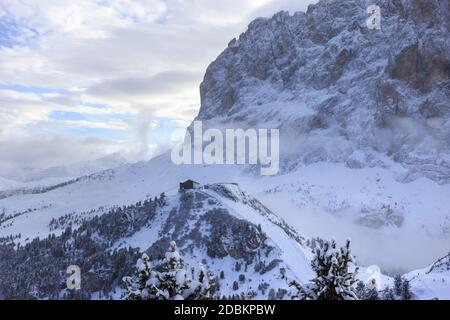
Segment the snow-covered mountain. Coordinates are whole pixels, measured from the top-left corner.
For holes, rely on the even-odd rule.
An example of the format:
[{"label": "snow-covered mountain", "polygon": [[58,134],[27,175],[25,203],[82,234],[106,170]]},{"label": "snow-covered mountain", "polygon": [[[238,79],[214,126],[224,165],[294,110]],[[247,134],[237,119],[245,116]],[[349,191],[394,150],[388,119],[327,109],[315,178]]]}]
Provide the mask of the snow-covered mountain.
[{"label": "snow-covered mountain", "polygon": [[[28,298],[50,299],[63,298],[122,298],[122,277],[132,273],[134,264],[141,252],[146,252],[154,261],[162,257],[170,242],[176,241],[187,265],[193,267],[201,265],[214,275],[217,286],[215,296],[226,298],[290,299],[295,293],[289,285],[290,279],[305,283],[314,277],[310,263],[319,238],[313,239],[302,236],[297,231],[258,200],[244,191],[236,184],[215,183],[192,190],[169,190],[166,194],[155,197],[148,195],[145,200],[124,207],[99,208],[95,210],[66,214],[57,218],[49,216],[42,217],[38,220],[45,223],[48,232],[31,241],[21,234],[0,238],[0,297],[5,299]],[[426,269],[412,272],[406,275],[413,287],[413,298],[448,298],[446,283],[448,279],[449,264],[447,255]],[[73,264],[81,266],[88,272],[83,273],[82,291],[74,293],[66,290],[64,268]],[[394,280],[381,274],[379,288],[392,287]],[[371,274],[362,267],[357,277],[365,283]],[[27,219],[34,215],[32,211],[23,214]],[[25,245],[15,246],[22,241]]]},{"label": "snow-covered mountain", "polygon": [[20,188],[24,185],[19,182],[14,180],[13,180],[0,177],[0,190],[4,190]]},{"label": "snow-covered mountain", "polygon": [[35,172],[31,172],[20,178],[25,182],[40,181],[51,178],[58,178],[67,180],[87,175],[104,170],[111,169],[127,164],[127,160],[119,153],[114,153],[95,160],[76,163],[69,166],[57,166],[51,167]]},{"label": "snow-covered mountain", "polygon": [[[220,288],[218,296],[231,297],[251,294],[253,298],[286,298],[290,295],[288,283],[284,277],[306,281],[313,277],[310,265],[311,252],[310,243],[256,199],[244,192],[236,184],[211,184],[195,190],[171,190],[168,194],[154,199],[150,198],[130,206],[81,213],[77,212],[56,218],[42,217],[50,231],[59,235],[51,235],[39,241],[35,240],[17,249],[8,245],[12,239],[1,238],[0,295],[6,298],[29,298],[31,293],[39,298],[62,297],[65,292],[64,279],[60,268],[66,264],[77,264],[90,273],[101,272],[102,278],[96,281],[89,278],[82,284],[86,294],[102,292],[120,297],[121,276],[131,272],[132,264],[118,264],[116,260],[120,256],[124,259],[136,259],[136,249],[144,251],[154,259],[163,255],[171,241],[176,241],[186,262],[195,267],[202,263],[217,276]],[[41,272],[39,265],[45,265],[45,275],[30,277],[30,273]]]},{"label": "snow-covered mountain", "polygon": [[410,1],[384,1],[380,3],[382,16],[381,29],[368,29],[366,22],[368,18],[367,9],[374,2],[364,0],[334,1],[310,5],[306,13],[300,12],[291,15],[287,12],[281,12],[270,18],[257,19],[250,24],[247,31],[229,43],[228,48],[208,67],[201,89],[201,107],[197,120],[202,120],[205,126],[250,128],[254,127],[279,128],[282,136],[281,155],[285,173],[301,166],[322,161],[345,163],[349,168],[381,167],[390,169],[398,181],[409,182],[424,176],[442,184],[450,181],[450,79],[450,13],[448,1]]},{"label": "snow-covered mountain", "polygon": [[449,290],[450,282],[450,253],[448,255],[438,260],[433,264],[426,268],[408,273],[406,277],[410,282],[413,290],[416,294],[418,298],[425,299],[441,299],[450,300],[450,294]]},{"label": "snow-covered mountain", "polygon": [[30,170],[25,172],[21,175],[7,178],[0,177],[0,191],[18,189],[33,188],[50,186],[91,174],[108,169],[113,169],[128,164],[127,160],[119,153],[114,153],[95,160],[81,162],[70,165],[49,167],[42,170]]},{"label": "snow-covered mountain", "polygon": [[[370,264],[369,251],[377,263],[395,269],[405,265],[417,267],[424,262],[413,253],[420,249],[430,262],[442,255],[450,246],[449,232],[450,122],[450,13],[448,1],[381,1],[381,29],[369,29],[367,9],[374,2],[362,0],[322,1],[309,7],[306,13],[300,12],[292,14],[281,12],[270,18],[257,19],[250,24],[247,31],[230,42],[228,46],[208,68],[201,89],[201,109],[196,119],[202,121],[204,127],[230,128],[280,128],[280,150],[282,175],[264,180],[263,186],[244,187],[261,197],[287,220],[304,232],[314,232],[327,235],[344,232],[365,245],[357,254]],[[305,222],[311,226],[309,230],[301,229]],[[354,224],[363,226],[363,230],[353,229]],[[334,222],[329,225],[322,223],[329,219]],[[397,250],[391,246],[393,242],[398,244]],[[338,231],[332,225],[341,225]]]},{"label": "snow-covered mountain", "polygon": [[[197,119],[203,121],[205,127],[234,128],[280,128],[282,171],[275,177],[259,177],[253,167],[238,166],[174,165],[168,153],[149,161],[102,171],[33,191],[0,193],[0,237],[13,237],[15,242],[30,246],[17,257],[25,258],[35,246],[49,246],[44,240],[53,233],[65,244],[70,238],[96,234],[101,225],[114,217],[113,208],[129,206],[164,192],[168,195],[168,204],[124,231],[120,231],[120,222],[108,226],[111,233],[117,228],[117,236],[94,239],[94,253],[106,258],[102,268],[108,270],[100,285],[116,286],[119,276],[130,272],[138,253],[124,249],[128,245],[145,250],[166,250],[167,238],[160,246],[154,245],[163,236],[177,240],[182,251],[191,262],[206,258],[216,273],[227,266],[230,273],[236,260],[231,253],[220,259],[208,255],[208,233],[224,221],[229,231],[226,240],[218,243],[233,244],[243,225],[256,238],[267,237],[266,245],[274,248],[268,258],[282,261],[266,276],[250,272],[244,277],[275,283],[282,289],[278,276],[281,268],[288,270],[301,281],[308,279],[308,249],[301,240],[315,237],[344,239],[350,236],[359,263],[366,266],[376,264],[391,272],[412,271],[407,274],[418,298],[448,297],[449,290],[436,279],[449,277],[447,273],[420,269],[448,253],[450,248],[450,108],[450,69],[449,4],[445,1],[390,1],[381,3],[382,21],[381,30],[369,30],[366,25],[368,1],[361,0],[339,1],[323,1],[309,7],[307,12],[290,15],[284,11],[269,19],[258,19],[209,66],[201,87],[202,104]],[[182,195],[177,192],[178,183],[187,179],[193,179],[209,187]],[[93,224],[82,227],[80,234],[66,233],[63,229],[69,222],[75,230],[83,219]],[[57,274],[70,259],[63,253],[52,271]],[[117,267],[112,261],[120,256],[127,262]],[[268,293],[257,289],[258,297],[266,297]],[[211,219],[211,211],[218,213],[216,219]],[[226,288],[223,295],[235,294]],[[30,243],[37,236],[42,242]],[[226,280],[223,289],[233,284]],[[54,250],[62,243],[55,240]],[[15,256],[10,250],[2,255]],[[228,279],[234,282],[238,272]],[[72,250],[88,250],[83,246]],[[192,206],[183,210],[181,204]]]}]

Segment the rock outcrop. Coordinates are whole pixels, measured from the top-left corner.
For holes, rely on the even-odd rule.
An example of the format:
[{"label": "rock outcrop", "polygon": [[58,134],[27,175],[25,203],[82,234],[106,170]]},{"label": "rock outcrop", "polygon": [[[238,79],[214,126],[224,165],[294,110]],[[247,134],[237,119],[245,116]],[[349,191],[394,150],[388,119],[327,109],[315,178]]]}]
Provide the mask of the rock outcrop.
[{"label": "rock outcrop", "polygon": [[354,152],[364,152],[366,166],[390,166],[392,160],[407,168],[405,175],[397,175],[403,182],[425,176],[440,183],[448,183],[450,179],[450,6],[448,1],[400,0],[381,2],[381,29],[369,29],[366,22],[369,16],[366,10],[373,3],[363,0],[337,1],[321,1],[309,7],[306,13],[298,12],[292,15],[286,12],[277,13],[269,19],[258,18],[250,24],[247,31],[229,43],[228,48],[208,67],[201,89],[201,108],[197,118],[211,126],[219,125],[280,128],[282,137],[281,153],[284,171],[295,168],[298,164],[325,161],[347,162]]}]

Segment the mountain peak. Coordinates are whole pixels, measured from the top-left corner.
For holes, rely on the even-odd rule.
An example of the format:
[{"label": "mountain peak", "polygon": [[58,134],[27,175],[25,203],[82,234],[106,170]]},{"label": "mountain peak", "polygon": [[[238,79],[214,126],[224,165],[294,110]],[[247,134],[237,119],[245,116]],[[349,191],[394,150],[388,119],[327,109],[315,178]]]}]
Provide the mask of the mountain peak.
[{"label": "mountain peak", "polygon": [[[219,124],[246,127],[262,127],[279,128],[286,148],[281,150],[285,169],[319,161],[349,162],[355,152],[364,154],[362,166],[389,166],[389,162],[400,163],[409,172],[401,177],[401,181],[410,181],[424,176],[441,183],[450,182],[450,114],[448,106],[450,102],[450,53],[448,4],[440,1],[400,1],[386,2],[381,5],[381,30],[369,29],[367,25],[369,2],[362,0],[345,1],[322,1],[309,7],[306,13],[290,14],[282,10],[269,19],[257,19],[250,23],[247,31],[229,43],[227,47],[208,68],[201,86],[201,107],[197,119],[212,126]],[[292,149],[299,151],[292,155]],[[299,144],[293,148],[292,142]]]}]

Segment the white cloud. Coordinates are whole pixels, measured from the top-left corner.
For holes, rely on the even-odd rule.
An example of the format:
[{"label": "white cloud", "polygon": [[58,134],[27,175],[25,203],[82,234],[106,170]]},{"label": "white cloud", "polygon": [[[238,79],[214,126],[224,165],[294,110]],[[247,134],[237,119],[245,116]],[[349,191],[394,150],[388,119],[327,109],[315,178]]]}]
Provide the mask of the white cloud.
[{"label": "white cloud", "polygon": [[[59,157],[51,152],[40,153],[41,159],[30,151],[29,156],[37,166],[52,162],[45,158],[52,156],[62,162],[67,161],[70,153],[64,152],[63,138],[52,136],[55,128],[78,127],[128,131],[136,139],[129,142],[129,148],[141,157],[148,156],[152,151],[164,148],[170,142],[165,135],[152,134],[161,127],[150,128],[160,117],[170,119],[174,128],[185,126],[193,119],[199,107],[200,100],[198,87],[208,64],[224,49],[229,41],[245,30],[248,23],[257,16],[270,16],[281,9],[296,10],[305,9],[310,0],[236,0],[222,1],[200,0],[79,0],[49,0],[45,1],[29,0],[2,0],[0,4],[0,19],[7,17],[17,28],[17,33],[10,41],[14,45],[3,46],[0,39],[0,84],[15,84],[31,87],[63,89],[55,93],[36,92],[30,89],[28,93],[0,89],[0,149],[10,148],[12,144],[23,145],[35,138],[47,142],[63,156]],[[131,116],[131,119],[93,121],[62,119],[58,122],[49,116],[55,111],[73,112],[84,114],[119,114]],[[100,156],[113,145],[117,148],[121,144],[112,137],[103,137],[97,149],[79,153]],[[0,175],[11,166],[7,154],[0,158]],[[19,159],[13,154],[19,151],[15,147],[10,154],[11,159]],[[93,104],[101,104],[103,108],[89,107]],[[80,140],[74,144],[81,146],[87,145]],[[143,118],[148,121],[147,126],[141,124]],[[22,156],[20,161],[27,162],[26,156]],[[69,139],[82,139],[78,137],[65,137]],[[144,150],[150,145],[152,150]]]},{"label": "white cloud", "polygon": [[41,168],[46,168],[63,164],[68,165],[84,161],[94,160],[102,156],[118,151],[124,151],[124,146],[115,141],[93,137],[89,138],[81,138],[55,134],[7,134],[0,137],[0,146],[2,150],[6,150],[9,152],[0,152],[0,176],[14,178],[20,178],[26,171]]}]

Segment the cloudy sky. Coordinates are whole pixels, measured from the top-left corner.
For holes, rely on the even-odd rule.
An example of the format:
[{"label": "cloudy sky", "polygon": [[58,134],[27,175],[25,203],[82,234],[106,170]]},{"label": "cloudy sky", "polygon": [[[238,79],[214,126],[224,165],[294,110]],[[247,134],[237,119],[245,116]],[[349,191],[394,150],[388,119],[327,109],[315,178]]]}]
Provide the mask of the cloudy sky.
[{"label": "cloudy sky", "polygon": [[199,85],[207,66],[226,46],[231,39],[239,35],[253,18],[261,16],[269,17],[279,10],[305,10],[309,0],[78,0],[0,0],[0,176],[13,178],[25,169],[36,169],[94,159],[118,151],[132,161],[146,159],[169,147],[171,138],[192,121],[199,108]]}]

